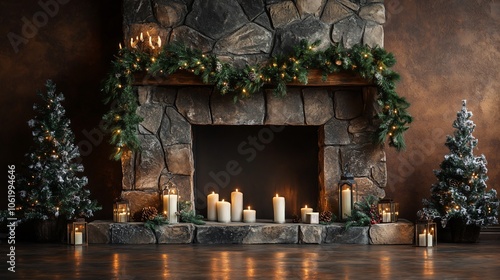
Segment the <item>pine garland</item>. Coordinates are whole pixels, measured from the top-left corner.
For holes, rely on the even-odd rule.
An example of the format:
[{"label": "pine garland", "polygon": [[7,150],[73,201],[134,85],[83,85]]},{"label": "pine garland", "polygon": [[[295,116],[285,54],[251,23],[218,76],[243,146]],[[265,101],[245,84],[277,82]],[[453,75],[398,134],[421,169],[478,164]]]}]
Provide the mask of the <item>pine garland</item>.
[{"label": "pine garland", "polygon": [[134,81],[133,74],[146,71],[153,75],[169,75],[181,70],[189,71],[200,77],[205,84],[213,84],[221,94],[233,94],[235,100],[260,91],[265,83],[274,85],[274,93],[279,96],[285,96],[288,83],[296,81],[307,85],[308,69],[320,69],[325,79],[330,74],[342,72],[353,72],[374,83],[378,89],[378,104],[381,109],[377,116],[380,124],[374,135],[374,143],[384,144],[388,138],[389,145],[399,150],[406,148],[403,135],[413,120],[407,110],[410,105],[405,98],[398,95],[395,90],[399,75],[390,69],[397,62],[392,54],[379,47],[372,48],[365,45],[356,45],[349,49],[336,44],[323,51],[316,50],[317,42],[311,44],[302,40],[290,56],[272,57],[267,64],[256,66],[247,65],[240,70],[226,63],[222,63],[217,57],[211,54],[204,54],[199,50],[190,48],[178,43],[169,44],[158,54],[151,54],[139,48],[121,49],[112,65],[112,70],[105,81],[104,90],[107,94],[105,103],[111,105],[110,111],[103,116],[107,127],[111,132],[110,142],[116,147],[114,158],[118,161],[125,149],[136,150],[140,147],[137,136],[138,125],[142,120],[136,113],[138,101],[132,85]]}]

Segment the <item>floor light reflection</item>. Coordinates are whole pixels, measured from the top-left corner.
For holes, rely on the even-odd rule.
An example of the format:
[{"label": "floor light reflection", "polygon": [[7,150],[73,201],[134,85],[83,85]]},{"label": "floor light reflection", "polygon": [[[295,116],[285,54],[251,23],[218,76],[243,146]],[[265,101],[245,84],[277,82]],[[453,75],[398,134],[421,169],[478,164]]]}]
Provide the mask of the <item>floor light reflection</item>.
[{"label": "floor light reflection", "polygon": [[255,262],[253,258],[251,257],[247,257],[246,260],[246,276],[249,277],[255,277]]},{"label": "floor light reflection", "polygon": [[112,263],[113,270],[113,274],[114,278],[119,279],[120,273],[120,255],[116,253],[114,253],[113,256],[113,265]]},{"label": "floor light reflection", "polygon": [[434,262],[433,257],[432,259],[433,252],[432,248],[428,248],[428,249],[424,251],[424,275],[434,275]]},{"label": "floor light reflection", "polygon": [[166,254],[162,254],[161,257],[164,270],[163,271],[163,275],[164,279],[170,279],[171,273],[170,275],[170,271],[168,259],[168,255]]}]

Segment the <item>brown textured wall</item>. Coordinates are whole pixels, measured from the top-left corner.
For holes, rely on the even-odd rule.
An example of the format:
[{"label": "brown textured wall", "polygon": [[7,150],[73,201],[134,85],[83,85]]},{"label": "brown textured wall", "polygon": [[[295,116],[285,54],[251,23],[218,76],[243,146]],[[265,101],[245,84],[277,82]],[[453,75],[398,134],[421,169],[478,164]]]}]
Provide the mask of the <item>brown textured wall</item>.
[{"label": "brown textured wall", "polygon": [[[402,217],[413,219],[423,197],[429,196],[429,187],[435,180],[432,170],[437,168],[447,150],[444,146],[445,135],[452,133],[451,123],[460,107],[460,100],[467,99],[477,127],[475,135],[479,140],[479,153],[484,153],[488,161],[489,173],[489,186],[500,190],[500,155],[496,149],[500,144],[500,114],[497,108],[500,104],[500,83],[499,79],[500,59],[500,1],[464,0],[385,0],[388,20],[385,26],[385,47],[396,55],[398,62],[396,70],[403,76],[397,91],[412,103],[410,110],[416,118],[406,136],[408,147],[405,152],[398,153],[388,148],[388,161],[389,183],[386,193],[401,202]],[[101,103],[100,82],[105,75],[121,35],[120,1],[64,1],[56,15],[50,16],[47,23],[15,53],[6,35],[10,32],[22,34],[23,17],[30,19],[42,8],[34,1],[0,0],[0,118],[2,122],[0,167],[5,168],[7,164],[20,164],[23,155],[31,143],[29,130],[26,123],[33,115],[31,107],[36,100],[35,91],[43,88],[44,80],[52,77],[66,97],[65,105],[78,141],[91,140],[82,132],[95,130],[106,107]],[[111,201],[120,189],[121,175],[119,164],[108,160],[111,148],[100,141],[83,160],[92,193],[106,208],[98,213],[98,217],[111,218]],[[6,208],[6,200],[1,198],[0,208]]]},{"label": "brown textured wall", "polygon": [[[75,143],[86,146],[82,159],[92,195],[106,208],[97,213],[97,218],[111,218],[113,198],[119,195],[121,183],[121,172],[119,163],[108,160],[111,148],[96,130],[102,115],[107,109],[102,103],[101,82],[109,68],[113,56],[121,39],[121,1],[114,0],[98,1],[55,0],[25,1],[9,0],[0,2],[0,119],[2,123],[0,142],[0,166],[5,173],[8,165],[14,164],[19,171],[24,154],[32,143],[30,130],[26,122],[35,115],[32,109],[33,103],[40,101],[36,94],[36,90],[44,90],[45,79],[52,79],[57,84],[58,92],[64,93],[66,99],[63,103],[66,109],[66,113],[72,122],[72,128],[76,137]],[[6,191],[1,191],[0,209],[7,209]],[[48,3],[43,8],[39,3]],[[15,38],[12,45],[10,38]]]},{"label": "brown textured wall", "polygon": [[488,161],[489,177],[488,186],[500,191],[500,154],[498,150],[500,146],[500,59],[500,1],[466,0],[385,0],[388,21],[385,26],[385,49],[394,53],[398,61],[396,68],[402,78],[397,88],[399,94],[406,97],[412,104],[410,110],[415,120],[406,135],[407,147],[406,151],[399,153],[389,150],[387,156],[389,182],[386,195],[393,197],[402,204],[402,217],[413,220],[416,212],[421,206],[421,199],[430,195],[430,185],[436,181],[433,170],[438,168],[448,150],[444,145],[445,136],[453,132],[452,123],[461,107],[461,99],[468,99],[468,109],[472,111],[476,129],[474,135],[479,141],[477,154],[483,153]]}]

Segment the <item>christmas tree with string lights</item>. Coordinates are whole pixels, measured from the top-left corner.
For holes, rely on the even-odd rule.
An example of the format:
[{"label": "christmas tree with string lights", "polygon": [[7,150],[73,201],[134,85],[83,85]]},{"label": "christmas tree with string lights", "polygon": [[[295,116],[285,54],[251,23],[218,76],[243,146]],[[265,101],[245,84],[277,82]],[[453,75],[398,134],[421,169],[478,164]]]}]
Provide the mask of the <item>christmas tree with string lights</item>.
[{"label": "christmas tree with string lights", "polygon": [[472,134],[475,128],[475,123],[471,120],[472,114],[466,107],[466,101],[462,100],[462,108],[457,114],[457,118],[452,125],[455,129],[453,136],[448,135],[445,144],[450,150],[440,165],[441,169],[433,171],[439,181],[431,186],[431,198],[423,200],[424,208],[418,212],[418,217],[424,220],[440,220],[443,228],[451,223],[456,224],[470,225],[480,227],[498,223],[497,217],[499,203],[495,189],[487,189],[487,163],[484,155],[475,156],[473,152],[479,142]]},{"label": "christmas tree with string lights", "polygon": [[78,147],[74,145],[74,135],[70,127],[70,121],[65,115],[65,110],[61,103],[64,99],[63,93],[56,94],[56,85],[50,79],[46,83],[47,93],[37,92],[43,103],[32,105],[37,115],[27,123],[32,130],[34,144],[26,155],[26,173],[21,179],[18,188],[21,218],[25,220],[33,219],[37,220],[70,219],[93,216],[95,211],[100,209],[96,202],[89,199],[90,191],[84,188],[89,180],[84,176],[78,176],[83,170],[83,164],[76,162],[80,155]]}]

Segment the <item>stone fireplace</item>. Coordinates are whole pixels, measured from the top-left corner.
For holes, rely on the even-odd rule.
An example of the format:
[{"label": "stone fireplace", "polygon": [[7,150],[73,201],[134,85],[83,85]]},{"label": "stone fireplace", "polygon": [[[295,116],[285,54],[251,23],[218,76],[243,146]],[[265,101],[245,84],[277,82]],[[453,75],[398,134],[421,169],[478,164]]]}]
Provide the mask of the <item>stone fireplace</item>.
[{"label": "stone fireplace", "polygon": [[[317,210],[337,210],[337,184],[340,179],[342,166],[349,165],[357,183],[359,197],[370,194],[385,197],[386,173],[385,154],[382,146],[372,144],[371,133],[378,127],[375,122],[377,89],[367,81],[361,81],[357,78],[310,81],[309,85],[289,84],[286,96],[278,97],[273,94],[271,85],[257,94],[234,101],[232,96],[219,94],[212,85],[204,85],[194,78],[182,82],[143,76],[135,81],[139,102],[138,114],[144,119],[137,129],[141,147],[140,151],[126,154],[122,157],[123,180],[122,185],[122,197],[130,201],[134,220],[140,220],[140,210],[146,206],[161,207],[159,192],[172,174],[172,183],[178,187],[182,200],[191,201],[198,212],[203,215],[203,202],[210,190],[230,191],[237,187],[232,185],[225,187],[215,180],[212,187],[197,186],[197,156],[194,144],[204,139],[193,138],[193,127],[226,126],[257,127],[256,138],[265,141],[285,127],[310,127],[316,132],[317,142],[317,174],[310,184],[310,192],[315,193]],[[124,25],[125,41],[141,32],[160,37],[163,42],[179,41],[208,53],[214,53],[221,59],[237,66],[245,63],[254,64],[264,61],[271,56],[287,52],[301,40],[321,41],[320,48],[324,48],[332,42],[342,42],[347,48],[357,43],[382,46],[385,11],[382,1],[350,0],[244,1],[222,0],[178,0],[174,1],[150,0],[124,0]],[[240,169],[237,161],[228,160],[222,170],[230,175]],[[290,207],[300,208],[298,197],[291,192],[290,203],[297,202]],[[244,187],[245,194],[254,191],[251,187]]]}]

